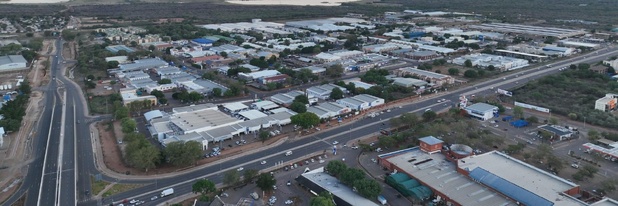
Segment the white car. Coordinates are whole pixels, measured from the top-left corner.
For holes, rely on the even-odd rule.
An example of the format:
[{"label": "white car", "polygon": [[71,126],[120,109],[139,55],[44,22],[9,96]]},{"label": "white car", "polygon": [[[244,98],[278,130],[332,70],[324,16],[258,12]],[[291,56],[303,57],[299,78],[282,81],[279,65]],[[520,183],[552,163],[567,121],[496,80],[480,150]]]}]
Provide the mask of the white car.
[{"label": "white car", "polygon": [[236,170],[238,171],[243,171],[244,169],[245,168],[241,167]]},{"label": "white car", "polygon": [[294,203],[293,202],[292,200],[286,200],[285,203],[286,205],[290,205]]},{"label": "white car", "polygon": [[261,161],[260,165],[261,164],[262,165],[266,164],[266,161]]},{"label": "white car", "polygon": [[358,146],[352,146],[351,148],[356,150],[357,148],[358,150]]},{"label": "white car", "polygon": [[335,141],[331,144],[336,145],[340,142],[336,141]]}]

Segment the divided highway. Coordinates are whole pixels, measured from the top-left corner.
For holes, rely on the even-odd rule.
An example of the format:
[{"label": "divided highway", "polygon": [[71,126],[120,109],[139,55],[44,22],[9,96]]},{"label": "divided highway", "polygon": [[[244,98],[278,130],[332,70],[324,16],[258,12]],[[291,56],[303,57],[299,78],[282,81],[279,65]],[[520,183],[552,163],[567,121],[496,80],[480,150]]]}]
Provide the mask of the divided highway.
[{"label": "divided highway", "polygon": [[[171,187],[175,189],[176,194],[190,193],[193,182],[199,178],[207,178],[217,183],[222,182],[222,176],[225,171],[242,167],[246,169],[262,169],[273,165],[260,165],[260,161],[265,160],[270,163],[281,161],[289,161],[310,153],[318,151],[330,150],[332,141],[346,142],[371,133],[378,133],[381,128],[388,127],[389,119],[406,112],[423,113],[427,108],[436,111],[450,107],[452,104],[436,103],[436,99],[446,99],[456,104],[461,95],[469,95],[473,94],[480,95],[494,93],[496,88],[510,89],[534,79],[547,75],[557,73],[559,68],[584,62],[596,62],[618,54],[618,49],[601,49],[602,54],[590,54],[563,61],[552,63],[553,67],[547,68],[543,66],[529,70],[510,74],[503,77],[452,91],[428,97],[423,100],[398,108],[394,108],[391,112],[385,113],[374,118],[366,118],[344,126],[338,127],[313,135],[292,141],[276,147],[216,164],[196,171],[168,178],[161,179],[154,181],[132,180],[118,180],[123,183],[151,183],[151,185],[129,191],[106,198],[101,203],[106,204],[121,201],[125,199],[137,199],[146,201],[147,205],[152,205],[163,202],[170,197],[160,198],[150,202],[151,197],[159,194],[161,190]],[[80,205],[89,205],[96,204],[95,201],[80,202]],[[293,155],[285,157],[284,153],[290,150],[294,151]]]}]

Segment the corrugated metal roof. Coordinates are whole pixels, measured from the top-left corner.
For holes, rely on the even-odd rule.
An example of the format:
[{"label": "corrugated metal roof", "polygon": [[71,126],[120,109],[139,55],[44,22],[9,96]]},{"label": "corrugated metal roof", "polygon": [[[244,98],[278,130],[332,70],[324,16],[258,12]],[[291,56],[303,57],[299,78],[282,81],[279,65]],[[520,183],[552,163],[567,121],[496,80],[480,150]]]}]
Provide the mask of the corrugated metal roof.
[{"label": "corrugated metal roof", "polygon": [[479,167],[477,167],[468,174],[473,179],[485,185],[490,187],[507,196],[519,202],[524,205],[545,206],[553,206],[554,203],[536,194],[514,184],[491,173]]}]

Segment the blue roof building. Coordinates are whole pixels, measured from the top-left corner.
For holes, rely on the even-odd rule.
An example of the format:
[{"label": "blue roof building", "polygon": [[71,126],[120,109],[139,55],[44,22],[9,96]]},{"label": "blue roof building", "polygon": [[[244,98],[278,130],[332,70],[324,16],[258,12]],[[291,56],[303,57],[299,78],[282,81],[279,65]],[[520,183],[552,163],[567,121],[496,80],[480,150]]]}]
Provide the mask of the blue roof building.
[{"label": "blue roof building", "polygon": [[135,50],[128,47],[124,45],[110,45],[112,46],[107,46],[106,49],[107,50],[115,54],[122,50],[123,51],[127,51],[125,52],[131,53],[135,52]]},{"label": "blue roof building", "polygon": [[192,40],[191,39],[191,43],[201,46],[206,47],[211,47],[214,42],[213,40],[202,38],[197,38]]}]

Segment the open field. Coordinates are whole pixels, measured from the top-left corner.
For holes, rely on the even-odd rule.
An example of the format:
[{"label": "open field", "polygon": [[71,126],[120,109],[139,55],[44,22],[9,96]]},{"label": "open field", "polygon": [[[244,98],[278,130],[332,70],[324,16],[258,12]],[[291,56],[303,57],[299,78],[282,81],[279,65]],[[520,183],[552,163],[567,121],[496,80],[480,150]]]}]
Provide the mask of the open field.
[{"label": "open field", "polygon": [[559,19],[578,19],[592,21],[597,21],[604,24],[610,24],[615,23],[614,18],[618,14],[618,10],[614,9],[618,7],[618,2],[613,0],[584,1],[578,0],[535,0],[521,1],[499,0],[452,0],[446,1],[424,0],[417,0],[413,1],[405,0],[381,0],[380,3],[398,4],[402,5],[401,9],[454,11],[476,13],[486,15],[491,18],[502,19],[512,22],[527,22],[530,18],[535,19],[544,19],[549,21]]},{"label": "open field", "polygon": [[339,6],[345,2],[353,2],[358,0],[229,0],[225,2],[236,4],[249,5],[286,5],[307,6]]}]

